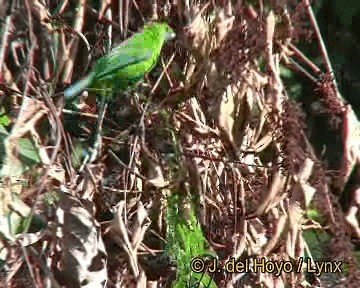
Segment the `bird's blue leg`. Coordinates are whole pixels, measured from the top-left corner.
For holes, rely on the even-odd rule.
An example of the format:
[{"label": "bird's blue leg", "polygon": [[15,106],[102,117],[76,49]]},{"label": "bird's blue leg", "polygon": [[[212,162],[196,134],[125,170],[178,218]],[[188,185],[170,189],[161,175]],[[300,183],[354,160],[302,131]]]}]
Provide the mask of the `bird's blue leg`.
[{"label": "bird's blue leg", "polygon": [[90,163],[94,162],[97,159],[101,152],[102,146],[102,141],[101,134],[103,121],[106,113],[107,105],[107,101],[105,97],[101,97],[101,100],[99,112],[99,117],[97,123],[96,135],[92,153],[91,154],[90,159]]}]

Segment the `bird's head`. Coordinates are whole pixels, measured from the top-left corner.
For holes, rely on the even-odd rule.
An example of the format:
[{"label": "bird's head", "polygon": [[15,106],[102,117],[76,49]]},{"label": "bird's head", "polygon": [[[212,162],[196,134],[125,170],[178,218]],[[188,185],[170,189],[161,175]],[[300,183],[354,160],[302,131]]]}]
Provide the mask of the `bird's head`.
[{"label": "bird's head", "polygon": [[144,28],[144,32],[148,30],[148,31],[155,32],[155,33],[163,38],[165,42],[173,39],[177,36],[176,35],[171,27],[166,23],[154,23],[152,24],[146,25]]}]

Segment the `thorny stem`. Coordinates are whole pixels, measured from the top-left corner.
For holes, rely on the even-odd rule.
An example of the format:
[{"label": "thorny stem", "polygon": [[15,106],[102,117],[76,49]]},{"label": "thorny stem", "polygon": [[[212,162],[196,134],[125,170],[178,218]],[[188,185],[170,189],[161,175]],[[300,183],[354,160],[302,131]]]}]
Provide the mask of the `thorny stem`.
[{"label": "thorny stem", "polygon": [[[311,6],[309,2],[309,0],[304,0],[304,3],[310,19],[310,21],[314,29],[315,33],[316,36],[319,43],[321,52],[327,72],[331,75],[334,75],[330,60],[323,40],[321,34],[319,27],[314,14]],[[335,78],[333,78],[332,81],[336,91],[337,96],[340,96],[337,85]]]}]

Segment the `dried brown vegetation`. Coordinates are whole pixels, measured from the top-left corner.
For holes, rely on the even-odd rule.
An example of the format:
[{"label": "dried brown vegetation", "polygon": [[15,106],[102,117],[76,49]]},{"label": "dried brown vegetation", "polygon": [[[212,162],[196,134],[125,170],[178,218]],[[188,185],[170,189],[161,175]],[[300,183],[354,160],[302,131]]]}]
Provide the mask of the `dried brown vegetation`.
[{"label": "dried brown vegetation", "polygon": [[[186,219],[189,205],[193,205],[209,245],[223,264],[232,259],[243,260],[250,257],[278,261],[290,261],[296,268],[300,258],[311,252],[304,233],[315,228],[330,236],[327,246],[317,248],[327,252],[319,261],[343,261],[343,274],[308,275],[305,269],[276,276],[272,273],[218,273],[213,277],[218,287],[305,287],[307,282],[312,287],[357,287],[360,278],[351,238],[360,238],[358,210],[360,203],[356,196],[350,201],[348,210],[344,211],[337,201],[354,166],[359,163],[359,124],[350,106],[345,104],[339,95],[314,17],[308,1],[287,1],[287,10],[276,1],[263,8],[261,0],[254,6],[238,1],[203,1],[187,6],[186,1],[100,1],[100,7],[92,7],[87,0],[58,2],[27,1],[0,2],[5,9],[0,55],[0,100],[5,114],[9,115],[8,134],[4,139],[1,196],[1,222],[12,212],[21,216],[36,215],[48,226],[36,232],[27,229],[21,234],[14,235],[8,231],[1,231],[2,258],[7,264],[0,267],[0,287],[102,287],[106,278],[108,287],[167,287],[176,276],[171,261],[162,254],[166,240],[166,214],[167,196],[177,192],[183,200],[182,215]],[[113,40],[116,44],[142,27],[144,19],[166,21],[175,29],[178,38],[164,48],[162,60],[154,72],[147,76],[144,84],[113,99],[103,124],[101,153],[95,161],[87,161],[80,152],[91,146],[82,140],[92,138],[98,117],[95,95],[80,100],[77,112],[65,106],[61,93],[66,85],[82,77],[97,58],[105,53]],[[341,166],[335,174],[330,172],[308,138],[306,115],[300,105],[291,99],[280,75],[280,68],[287,66],[313,80],[314,91],[331,128],[340,131],[343,153]],[[327,70],[323,72],[296,48],[297,41],[306,37],[318,45]],[[21,144],[24,139],[30,141],[37,155],[32,165],[24,164],[29,156]],[[316,211],[323,218],[318,221],[309,216],[308,210]],[[189,204],[187,196],[197,199]]]}]

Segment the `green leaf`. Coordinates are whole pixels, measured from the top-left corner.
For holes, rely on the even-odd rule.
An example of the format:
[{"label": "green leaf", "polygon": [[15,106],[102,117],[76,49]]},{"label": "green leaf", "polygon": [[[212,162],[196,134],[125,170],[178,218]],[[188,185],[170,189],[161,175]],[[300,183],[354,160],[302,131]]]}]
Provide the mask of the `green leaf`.
[{"label": "green leaf", "polygon": [[6,138],[9,134],[5,127],[3,127],[5,126],[0,124],[0,137],[2,137],[2,138],[1,140]]},{"label": "green leaf", "polygon": [[81,166],[82,162],[86,155],[86,151],[83,144],[80,142],[76,142],[74,146],[74,148],[71,155],[71,162],[73,166],[73,167],[78,168]]},{"label": "green leaf", "polygon": [[317,210],[313,208],[309,208],[307,211],[307,216],[314,221],[319,222],[317,223],[324,224],[325,222],[325,220],[322,214]]},{"label": "green leaf", "polygon": [[0,115],[0,125],[7,126],[9,125],[11,121],[9,117],[7,115],[3,114],[4,115]]},{"label": "green leaf", "polygon": [[21,159],[26,165],[31,167],[32,166],[41,163],[41,159],[39,155],[38,150],[35,145],[30,139],[26,138],[22,138],[18,140],[19,148],[19,154],[21,155]]},{"label": "green leaf", "polygon": [[0,161],[1,165],[5,156],[5,148],[4,143],[9,134],[4,126],[0,124]]},{"label": "green leaf", "polygon": [[280,67],[280,75],[285,78],[293,78],[294,76],[294,75],[293,71],[286,67],[282,65]]},{"label": "green leaf", "polygon": [[206,274],[196,273],[192,272],[191,275],[191,277],[196,279],[196,281],[192,280],[191,282],[192,282],[190,287],[202,287],[213,288],[217,288],[217,286],[213,279],[208,275]]},{"label": "green leaf", "polygon": [[209,275],[192,272],[189,264],[195,256],[204,258],[208,255],[212,255],[212,253],[208,252],[206,246],[207,242],[204,236],[200,225],[198,222],[193,207],[191,210],[189,222],[182,218],[181,213],[179,213],[179,205],[180,201],[178,195],[173,195],[168,198],[168,208],[167,219],[168,225],[167,238],[166,253],[176,259],[178,270],[178,276],[176,281],[173,285],[173,287],[209,287],[213,288],[217,287],[215,283]]},{"label": "green leaf", "polygon": [[[35,214],[33,218],[28,217],[31,213],[31,208],[24,203],[13,193],[13,200],[12,205],[15,209],[15,211],[11,210],[5,214],[1,210],[0,217],[0,235],[2,239],[6,239],[10,240],[18,234],[25,232],[25,228],[31,224],[32,228],[31,230],[38,231],[45,228],[46,224],[44,220],[39,216]],[[18,213],[21,212],[21,215]]]},{"label": "green leaf", "polygon": [[330,240],[330,236],[327,232],[319,230],[313,229],[308,229],[310,230],[305,230],[303,233],[305,242],[306,242],[310,251],[313,260],[317,260],[317,261],[321,260],[325,257],[328,256],[328,251],[327,246]]}]

